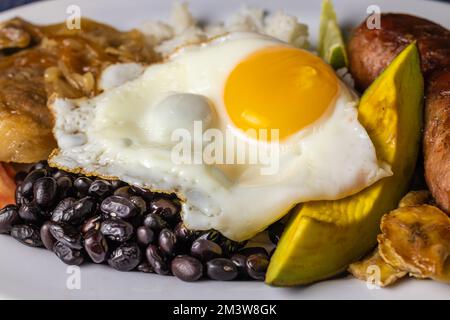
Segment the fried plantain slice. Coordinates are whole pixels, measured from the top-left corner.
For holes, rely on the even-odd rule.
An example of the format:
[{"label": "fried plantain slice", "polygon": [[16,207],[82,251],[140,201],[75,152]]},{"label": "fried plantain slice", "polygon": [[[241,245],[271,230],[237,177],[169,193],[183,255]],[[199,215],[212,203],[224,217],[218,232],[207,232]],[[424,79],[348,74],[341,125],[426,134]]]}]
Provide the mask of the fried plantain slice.
[{"label": "fried plantain slice", "polygon": [[432,200],[431,193],[427,190],[421,190],[417,191],[411,191],[404,196],[400,201],[398,206],[399,208],[411,206],[416,206],[426,204],[430,204],[428,203]]},{"label": "fried plantain slice", "polygon": [[370,281],[370,279],[374,279],[376,282],[375,284],[379,286],[384,287],[391,285],[401,278],[408,274],[407,272],[398,270],[393,267],[384,261],[379,253],[378,247],[372,253],[362,260],[351,264],[347,270],[355,277],[361,280],[366,281]]},{"label": "fried plantain slice", "polygon": [[431,278],[436,280],[450,283],[450,218],[442,211],[436,207],[429,205],[422,205],[418,206],[403,207],[390,212],[382,218],[381,227],[382,234],[378,235],[379,248],[380,254],[384,261],[396,269],[404,271],[409,273],[413,276],[420,278]]}]

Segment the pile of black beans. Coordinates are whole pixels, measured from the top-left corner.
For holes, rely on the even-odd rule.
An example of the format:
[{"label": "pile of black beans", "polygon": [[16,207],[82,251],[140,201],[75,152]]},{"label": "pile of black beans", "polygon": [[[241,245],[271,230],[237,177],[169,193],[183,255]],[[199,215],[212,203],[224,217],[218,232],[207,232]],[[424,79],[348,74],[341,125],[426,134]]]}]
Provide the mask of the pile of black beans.
[{"label": "pile of black beans", "polygon": [[[0,210],[0,233],[9,234],[23,244],[34,247],[43,247],[54,252],[57,257],[65,263],[71,265],[80,265],[86,262],[106,264],[119,271],[138,271],[163,275],[173,275],[184,281],[196,281],[206,276],[214,280],[254,279],[264,280],[270,257],[267,251],[261,247],[246,247],[246,242],[236,242],[226,238],[217,231],[195,232],[187,229],[182,223],[180,213],[180,203],[176,196],[157,193],[118,181],[103,180],[70,173],[49,167],[46,162],[38,162],[27,172],[19,172],[16,176],[16,204],[7,206]],[[282,224],[275,224],[269,228],[270,239],[276,244],[282,231]]]}]

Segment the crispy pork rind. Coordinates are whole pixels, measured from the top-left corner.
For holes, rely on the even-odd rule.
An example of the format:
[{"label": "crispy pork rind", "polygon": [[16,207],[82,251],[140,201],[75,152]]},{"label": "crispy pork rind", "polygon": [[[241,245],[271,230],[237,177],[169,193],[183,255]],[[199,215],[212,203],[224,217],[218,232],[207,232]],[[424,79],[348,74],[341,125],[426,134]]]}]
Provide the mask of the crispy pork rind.
[{"label": "crispy pork rind", "polygon": [[442,211],[436,207],[428,205],[422,205],[420,206],[402,207],[387,214],[382,218],[381,227],[382,234],[378,236],[379,248],[380,254],[383,260],[395,268],[407,272],[414,277],[423,278],[429,278],[440,281],[450,283],[450,218]]},{"label": "crispy pork rind", "polygon": [[398,270],[385,262],[380,255],[377,247],[372,253],[362,260],[354,263],[349,266],[348,270],[352,275],[358,279],[365,281],[369,281],[373,280],[376,282],[374,284],[379,286],[384,287],[391,285],[401,278],[408,274],[407,272]]},{"label": "crispy pork rind", "polygon": [[425,204],[429,204],[432,199],[431,193],[427,190],[420,190],[418,191],[411,191],[404,196],[400,201],[398,206],[399,208],[411,206],[417,206]]}]

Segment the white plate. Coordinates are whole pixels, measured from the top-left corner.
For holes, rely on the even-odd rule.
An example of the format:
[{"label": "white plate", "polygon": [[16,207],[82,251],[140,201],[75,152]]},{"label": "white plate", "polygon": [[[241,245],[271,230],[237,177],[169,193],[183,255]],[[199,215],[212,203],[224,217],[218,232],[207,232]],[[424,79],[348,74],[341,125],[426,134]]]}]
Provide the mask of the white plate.
[{"label": "white plate", "polygon": [[[69,290],[66,285],[69,278],[67,267],[49,252],[26,247],[6,236],[0,236],[0,298],[54,299],[242,299],[450,299],[450,286],[430,281],[406,280],[389,289],[370,290],[365,283],[349,277],[327,281],[305,287],[291,288],[273,288],[257,282],[219,282],[207,281],[191,284],[184,283],[174,278],[135,273],[122,273],[114,271],[105,266],[89,265],[81,267],[81,290]],[[69,5],[79,5],[83,15],[123,28],[131,28],[146,20],[155,18],[166,19],[169,11],[170,1],[144,0],[61,0],[37,3],[9,11],[0,14],[0,20],[18,16],[37,22],[46,23],[62,21],[67,17],[66,10]],[[368,5],[377,4],[384,12],[391,11],[412,13],[434,20],[450,29],[450,5],[430,1],[404,0],[334,0],[341,24],[348,30],[364,18]],[[244,3],[253,6],[261,6],[271,10],[283,10],[296,15],[303,21],[309,24],[313,41],[317,35],[320,1],[298,0],[274,0],[270,1],[250,0],[229,1],[193,0],[190,5],[195,14],[204,20],[213,20],[222,19],[241,7]]]}]

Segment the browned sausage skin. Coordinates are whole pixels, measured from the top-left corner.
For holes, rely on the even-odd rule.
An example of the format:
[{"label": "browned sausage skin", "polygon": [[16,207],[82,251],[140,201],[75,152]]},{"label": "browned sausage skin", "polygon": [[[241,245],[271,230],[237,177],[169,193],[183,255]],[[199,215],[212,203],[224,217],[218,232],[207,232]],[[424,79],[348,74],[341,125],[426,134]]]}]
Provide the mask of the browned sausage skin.
[{"label": "browned sausage skin", "polygon": [[356,29],[349,43],[349,67],[358,89],[363,90],[369,86],[375,79],[406,46],[413,41],[417,41],[421,59],[421,66],[426,82],[424,149],[424,157],[425,179],[437,203],[441,208],[450,213],[450,31],[439,25],[428,20],[409,15],[388,13],[381,15],[381,29],[369,30],[365,21]]},{"label": "browned sausage skin", "polygon": [[425,177],[430,190],[434,196],[438,205],[447,212],[450,213],[450,69],[434,73],[429,79],[426,97],[425,120],[424,144],[425,170]]},{"label": "browned sausage skin", "polygon": [[426,78],[436,69],[442,69],[447,66],[450,66],[450,31],[443,27],[435,23],[425,19],[405,14],[386,13],[381,15],[381,29],[368,29],[367,25],[365,21],[357,27],[349,43],[349,68],[358,89],[362,91],[368,87],[373,81],[407,45],[413,41],[417,41],[422,61],[422,70]]}]

